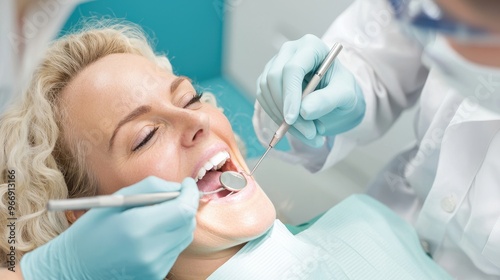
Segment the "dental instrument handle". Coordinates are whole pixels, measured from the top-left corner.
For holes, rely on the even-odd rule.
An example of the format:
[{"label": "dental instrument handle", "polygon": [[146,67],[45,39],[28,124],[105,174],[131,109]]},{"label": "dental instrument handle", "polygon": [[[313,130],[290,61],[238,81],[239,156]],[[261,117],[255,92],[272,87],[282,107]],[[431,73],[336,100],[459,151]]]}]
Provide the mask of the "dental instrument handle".
[{"label": "dental instrument handle", "polygon": [[[303,91],[302,96],[302,100],[308,95],[315,90],[324,75],[328,70],[331,66],[343,47],[340,43],[335,43],[325,58],[322,63],[313,76]],[[266,151],[254,167],[250,174],[250,177],[260,164],[269,151],[281,140],[291,126],[284,121],[283,121],[279,128],[278,128],[270,142],[268,147]]]},{"label": "dental instrument handle", "polygon": [[[84,210],[93,208],[112,207],[130,207],[150,205],[164,202],[175,198],[179,196],[181,192],[176,191],[172,192],[167,192],[143,194],[127,195],[104,195],[91,197],[77,198],[72,199],[50,200],[47,204],[47,210],[52,211],[79,210]],[[208,192],[200,192],[200,198],[207,194],[211,194],[223,190],[221,187],[220,189]]]}]

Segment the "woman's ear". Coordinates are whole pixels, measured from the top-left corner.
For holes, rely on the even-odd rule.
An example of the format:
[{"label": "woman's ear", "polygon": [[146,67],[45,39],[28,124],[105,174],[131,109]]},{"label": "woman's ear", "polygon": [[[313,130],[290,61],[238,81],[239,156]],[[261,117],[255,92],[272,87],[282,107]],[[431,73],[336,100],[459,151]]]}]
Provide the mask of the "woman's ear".
[{"label": "woman's ear", "polygon": [[74,211],[70,210],[66,210],[65,213],[66,218],[70,225],[74,223],[77,219],[75,214]]},{"label": "woman's ear", "polygon": [[81,210],[66,210],[65,213],[66,218],[70,225],[72,224],[86,212],[87,211]]}]

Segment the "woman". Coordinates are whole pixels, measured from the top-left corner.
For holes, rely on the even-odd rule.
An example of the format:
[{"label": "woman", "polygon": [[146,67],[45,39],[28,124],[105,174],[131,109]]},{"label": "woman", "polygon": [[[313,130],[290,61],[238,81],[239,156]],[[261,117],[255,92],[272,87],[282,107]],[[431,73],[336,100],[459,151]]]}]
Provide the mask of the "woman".
[{"label": "woman", "polygon": [[[111,194],[150,176],[174,182],[181,182],[187,177],[195,178],[200,191],[209,191],[218,188],[218,174],[225,170],[248,171],[227,118],[214,106],[201,100],[188,78],[174,75],[165,56],[156,56],[145,42],[138,44],[143,36],[134,36],[139,31],[121,26],[111,26],[87,30],[61,39],[51,47],[33,82],[33,86],[51,85],[40,97],[31,91],[20,101],[38,107],[30,98],[40,98],[50,103],[49,107],[40,106],[54,122],[47,121],[46,126],[34,126],[38,133],[53,134],[47,139],[55,139],[46,151],[24,157],[42,158],[48,163],[45,169],[30,173],[24,170],[33,183],[37,177],[45,178],[35,186],[19,184],[18,188],[24,195],[18,198],[20,216],[33,215],[24,223],[26,227],[41,223],[39,231],[51,231],[53,237],[64,230],[68,223],[77,226],[79,218],[86,216],[83,212],[67,211],[63,221],[61,215],[45,212],[39,198],[61,198],[67,191],[69,197]],[[309,228],[294,237],[276,220],[274,206],[252,177],[247,177],[248,185],[238,193],[221,192],[201,198],[196,216],[196,226],[193,242],[180,254],[170,272],[169,278],[184,279],[226,278],[236,271],[242,279],[280,275],[283,270],[291,272],[295,277],[364,277],[379,278],[412,276],[417,277],[446,277],[445,273],[427,258],[410,228],[384,208],[365,198],[354,198],[328,212]],[[30,136],[9,144],[7,151],[17,152],[17,147],[30,147]],[[38,240],[38,232],[21,228],[23,241]],[[16,128],[1,126],[2,132],[16,133]],[[288,247],[275,247],[283,240],[289,240]],[[312,264],[313,268],[300,266],[301,261]],[[2,239],[2,251],[8,247]],[[269,254],[282,257],[268,259]],[[42,245],[44,241],[35,243],[35,247]],[[7,217],[1,213],[2,223]],[[256,265],[244,266],[252,261]],[[374,269],[374,264],[383,265]],[[291,268],[303,267],[296,271]]]}]

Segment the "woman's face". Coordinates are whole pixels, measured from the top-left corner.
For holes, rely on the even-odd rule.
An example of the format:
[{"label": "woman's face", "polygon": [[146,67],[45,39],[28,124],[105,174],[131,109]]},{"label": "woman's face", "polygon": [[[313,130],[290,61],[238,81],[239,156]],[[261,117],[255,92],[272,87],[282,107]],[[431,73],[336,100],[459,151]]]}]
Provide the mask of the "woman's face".
[{"label": "woman's face", "polygon": [[[220,110],[211,105],[197,101],[195,90],[189,80],[166,72],[144,57],[130,54],[114,54],[107,56],[88,66],[73,79],[65,88],[62,95],[62,107],[66,112],[65,139],[84,146],[86,162],[99,182],[98,194],[110,194],[152,175],[169,181],[180,182],[187,177],[197,178],[209,161],[223,162],[225,153],[230,157],[221,170],[249,170],[237,147],[230,123]],[[275,211],[272,204],[253,178],[247,176],[248,184],[243,191],[231,195],[226,191],[201,199],[197,217],[197,226],[193,243],[183,254],[198,254],[213,253],[241,244],[262,234],[271,226],[275,218]],[[198,183],[199,189],[206,191],[217,188],[217,173],[212,171],[207,173]]]}]

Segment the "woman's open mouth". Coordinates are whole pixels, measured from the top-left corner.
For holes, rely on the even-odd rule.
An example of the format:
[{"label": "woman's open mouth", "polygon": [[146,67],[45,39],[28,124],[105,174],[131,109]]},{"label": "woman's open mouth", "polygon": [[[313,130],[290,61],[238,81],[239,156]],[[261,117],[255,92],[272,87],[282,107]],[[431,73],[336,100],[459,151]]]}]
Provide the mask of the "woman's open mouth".
[{"label": "woman's open mouth", "polygon": [[[222,173],[226,171],[239,171],[233,162],[231,161],[229,153],[225,151],[221,151],[216,154],[205,163],[202,168],[198,171],[198,175],[195,179],[197,182],[198,187],[201,192],[211,192],[219,189],[223,187],[219,179]],[[232,192],[224,189],[214,193],[205,195],[203,198],[208,200],[221,198],[232,194]]]}]

